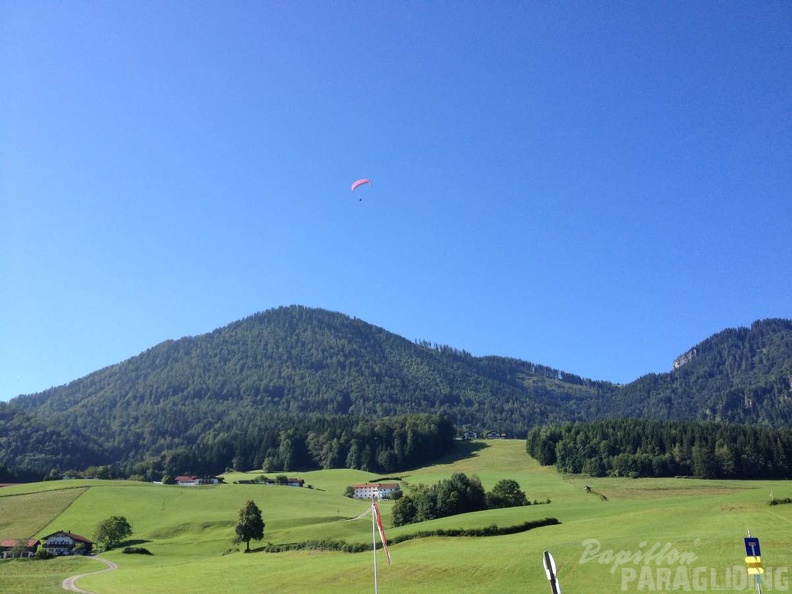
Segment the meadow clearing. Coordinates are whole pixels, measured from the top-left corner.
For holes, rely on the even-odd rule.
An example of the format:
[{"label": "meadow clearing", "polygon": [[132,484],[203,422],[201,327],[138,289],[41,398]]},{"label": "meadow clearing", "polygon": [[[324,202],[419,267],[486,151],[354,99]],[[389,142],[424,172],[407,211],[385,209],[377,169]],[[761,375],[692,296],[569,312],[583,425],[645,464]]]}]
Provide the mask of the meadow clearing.
[{"label": "meadow clearing", "polygon": [[[378,552],[380,594],[413,594],[430,592],[537,593],[550,591],[541,560],[544,549],[553,553],[564,593],[664,592],[685,591],[756,592],[755,586],[745,575],[743,538],[749,529],[761,542],[766,592],[790,591],[792,556],[792,505],[768,505],[771,491],[776,498],[792,497],[792,481],[716,481],[689,479],[634,479],[563,476],[527,457],[522,439],[460,443],[453,455],[431,466],[394,473],[406,484],[431,484],[456,472],[478,475],[487,491],[501,478],[517,479],[530,501],[552,500],[549,504],[480,512],[395,528],[390,525],[391,502],[380,503],[388,539],[409,533],[439,529],[510,526],[551,516],[562,523],[507,536],[422,538],[391,545],[392,565]],[[124,515],[134,528],[130,543],[147,548],[153,556],[123,554],[120,549],[101,554],[119,565],[117,570],[80,578],[79,587],[102,594],[180,593],[189,594],[244,594],[274,592],[343,594],[373,591],[372,553],[348,553],[321,551],[263,552],[263,545],[326,539],[371,543],[371,517],[352,520],[369,509],[369,503],[342,496],[347,485],[381,478],[362,471],[328,470],[288,474],[302,478],[313,488],[232,484],[257,473],[226,475],[226,485],[200,487],[165,486],[122,481],[59,481],[8,487],[0,490],[0,538],[39,537],[63,529],[91,537],[97,522],[112,515]],[[66,576],[105,568],[94,559],[78,558],[36,562],[0,561],[0,591],[7,594],[63,592],[59,584]],[[243,545],[232,545],[238,509],[250,498],[260,507],[266,526],[263,541],[250,543],[255,552],[242,554]]]}]

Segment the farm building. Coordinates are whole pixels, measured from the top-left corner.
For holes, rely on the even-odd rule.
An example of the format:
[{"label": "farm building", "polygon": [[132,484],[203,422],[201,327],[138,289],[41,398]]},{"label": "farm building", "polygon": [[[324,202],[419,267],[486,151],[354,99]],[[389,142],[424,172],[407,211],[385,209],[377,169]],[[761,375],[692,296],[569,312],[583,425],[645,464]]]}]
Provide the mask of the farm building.
[{"label": "farm building", "polygon": [[373,498],[380,499],[391,499],[395,491],[399,491],[400,487],[398,483],[366,483],[364,484],[357,484],[352,486],[353,490],[353,497],[359,499],[369,499]]},{"label": "farm building", "polygon": [[11,558],[15,557],[30,558],[34,556],[40,543],[39,539],[5,539],[0,542],[0,558]]},{"label": "farm building", "polygon": [[201,477],[189,475],[181,475],[183,476],[178,476],[174,479],[177,485],[184,486],[211,485],[215,485],[221,483],[221,478],[214,476],[207,476]]},{"label": "farm building", "polygon": [[52,555],[91,555],[93,548],[93,542],[85,537],[66,531],[59,531],[42,538],[44,542],[43,548]]}]

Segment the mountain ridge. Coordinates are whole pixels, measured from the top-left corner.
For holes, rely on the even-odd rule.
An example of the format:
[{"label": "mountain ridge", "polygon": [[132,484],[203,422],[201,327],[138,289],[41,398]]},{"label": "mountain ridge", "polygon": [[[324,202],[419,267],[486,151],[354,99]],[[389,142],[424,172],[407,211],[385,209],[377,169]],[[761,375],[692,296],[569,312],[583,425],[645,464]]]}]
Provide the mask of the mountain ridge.
[{"label": "mountain ridge", "polygon": [[[197,447],[207,436],[226,435],[244,439],[299,422],[319,423],[322,418],[340,417],[366,419],[421,413],[446,414],[460,429],[495,430],[522,438],[531,427],[547,423],[620,417],[715,420],[787,427],[792,420],[792,321],[781,319],[759,320],[748,328],[726,329],[689,349],[697,355],[664,374],[647,374],[626,385],[588,379],[536,363],[500,356],[477,357],[452,347],[415,342],[345,314],[300,306],[287,306],[259,312],[201,335],[164,341],[131,358],[43,392],[18,397],[0,407],[0,463],[23,460],[29,466],[65,465],[59,458],[56,436],[60,431],[71,463],[81,460],[73,439],[85,444],[85,464],[138,460],[183,448]],[[26,428],[39,427],[28,436]]]}]

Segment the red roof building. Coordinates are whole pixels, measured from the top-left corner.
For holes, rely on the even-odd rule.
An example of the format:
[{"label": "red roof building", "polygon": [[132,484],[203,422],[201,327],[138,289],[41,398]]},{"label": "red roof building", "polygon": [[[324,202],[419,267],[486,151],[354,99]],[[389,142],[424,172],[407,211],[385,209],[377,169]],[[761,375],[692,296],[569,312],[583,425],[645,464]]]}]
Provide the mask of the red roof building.
[{"label": "red roof building", "polygon": [[43,538],[44,542],[44,549],[52,555],[73,555],[78,554],[87,555],[92,554],[93,542],[85,537],[66,531],[59,531]]},{"label": "red roof building", "polygon": [[40,543],[39,539],[5,539],[0,542],[0,558],[25,557],[29,558],[34,556]]}]

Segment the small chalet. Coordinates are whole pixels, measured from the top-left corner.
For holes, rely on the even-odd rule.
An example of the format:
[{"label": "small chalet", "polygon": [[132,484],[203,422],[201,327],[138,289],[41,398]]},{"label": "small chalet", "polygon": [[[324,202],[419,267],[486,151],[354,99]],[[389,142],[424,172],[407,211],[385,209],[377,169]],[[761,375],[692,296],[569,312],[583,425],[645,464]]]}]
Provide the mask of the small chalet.
[{"label": "small chalet", "polygon": [[41,542],[37,539],[8,539],[0,541],[0,558],[33,558]]},{"label": "small chalet", "polygon": [[222,480],[218,477],[214,476],[207,476],[201,477],[189,475],[184,475],[182,476],[178,476],[174,479],[177,485],[184,486],[213,485],[219,484]]},{"label": "small chalet", "polygon": [[506,433],[494,431],[491,431],[486,434],[486,438],[489,439],[506,439],[507,436]]},{"label": "small chalet", "polygon": [[43,548],[52,555],[78,555],[76,554],[89,555],[92,553],[93,545],[92,541],[82,536],[66,531],[60,531],[43,537],[44,543]]},{"label": "small chalet", "polygon": [[393,493],[400,490],[399,483],[368,483],[353,485],[353,497],[359,499],[368,499],[375,498],[379,500],[392,498]]},{"label": "small chalet", "polygon": [[299,487],[303,487],[304,485],[304,481],[303,479],[295,478],[288,478],[287,480],[287,484],[288,486]]}]

